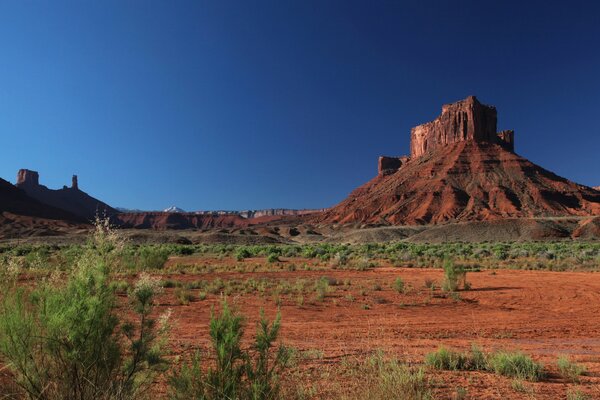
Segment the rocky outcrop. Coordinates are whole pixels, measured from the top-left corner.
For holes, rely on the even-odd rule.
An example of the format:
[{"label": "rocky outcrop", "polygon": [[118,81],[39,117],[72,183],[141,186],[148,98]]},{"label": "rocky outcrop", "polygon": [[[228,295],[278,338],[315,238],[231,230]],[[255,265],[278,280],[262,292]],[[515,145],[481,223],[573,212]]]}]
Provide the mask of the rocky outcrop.
[{"label": "rocky outcrop", "polygon": [[25,169],[20,169],[17,175],[17,187],[23,190],[31,197],[40,202],[68,212],[89,221],[94,219],[96,215],[105,215],[110,216],[119,212],[107,204],[90,196],[79,189],[77,176],[73,174],[71,187],[65,187],[55,190],[39,184],[39,176],[38,172]]},{"label": "rocky outcrop", "polygon": [[393,173],[400,169],[402,165],[406,163],[410,159],[407,156],[397,157],[380,156],[378,160],[378,175],[388,175]]},{"label": "rocky outcrop", "polygon": [[442,106],[442,115],[432,121],[415,127],[411,129],[411,158],[416,158],[445,146],[468,140],[480,142],[501,144],[506,149],[512,151],[514,147],[514,131],[508,131],[496,132],[497,120],[496,107],[481,104],[475,96],[469,96],[464,100]]},{"label": "rocky outcrop", "polygon": [[25,169],[20,169],[18,172],[16,185],[21,188],[30,187],[35,187],[39,186],[39,176],[38,172]]},{"label": "rocky outcrop", "polygon": [[499,145],[500,145],[507,150],[513,152],[514,150],[514,130],[503,130],[503,131],[497,133],[497,141]]}]

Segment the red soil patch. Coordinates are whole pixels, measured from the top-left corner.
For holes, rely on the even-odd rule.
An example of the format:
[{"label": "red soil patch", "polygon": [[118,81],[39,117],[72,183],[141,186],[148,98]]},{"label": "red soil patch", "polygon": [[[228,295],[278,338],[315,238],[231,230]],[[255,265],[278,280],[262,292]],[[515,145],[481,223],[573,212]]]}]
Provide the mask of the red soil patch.
[{"label": "red soil patch", "polygon": [[[510,270],[486,271],[467,274],[473,290],[461,292],[459,302],[445,295],[439,289],[432,293],[425,285],[426,280],[442,281],[442,271],[435,269],[413,269],[382,267],[367,271],[332,270],[310,271],[287,271],[283,262],[281,272],[213,272],[209,274],[168,275],[162,278],[188,282],[196,280],[264,278],[275,280],[317,279],[324,275],[340,281],[350,280],[350,285],[339,285],[320,302],[314,299],[315,291],[304,293],[304,305],[299,305],[295,294],[279,295],[282,318],[281,341],[300,350],[321,350],[323,357],[304,361],[300,364],[319,384],[319,398],[327,398],[334,390],[348,390],[344,383],[323,375],[346,355],[364,357],[376,348],[413,363],[422,364],[425,354],[442,345],[467,351],[473,342],[487,350],[521,350],[545,364],[551,375],[544,382],[525,384],[534,390],[536,399],[564,398],[567,388],[574,386],[557,375],[556,360],[559,355],[567,355],[587,367],[589,375],[582,377],[580,388],[594,396],[600,396],[598,389],[600,368],[600,315],[596,307],[600,299],[600,274],[584,272],[547,272]],[[208,347],[208,324],[212,307],[218,308],[221,296],[209,294],[205,301],[196,300],[187,305],[179,305],[171,289],[166,289],[161,299],[160,309],[172,309],[175,325],[170,342],[176,354],[186,354],[195,346]],[[529,398],[528,394],[514,392],[510,379],[486,372],[444,372],[430,371],[429,375],[443,379],[435,390],[439,398],[449,398],[458,386],[466,387],[470,398]],[[271,293],[262,297],[257,293],[244,294],[235,291],[228,298],[248,319],[248,332],[252,333],[261,308],[272,318],[278,307]],[[409,289],[407,294],[396,293],[391,286],[397,277],[401,277]],[[246,260],[243,264],[251,264],[255,260]],[[362,309],[366,303],[371,309]],[[382,290],[373,289],[377,284]]]}]

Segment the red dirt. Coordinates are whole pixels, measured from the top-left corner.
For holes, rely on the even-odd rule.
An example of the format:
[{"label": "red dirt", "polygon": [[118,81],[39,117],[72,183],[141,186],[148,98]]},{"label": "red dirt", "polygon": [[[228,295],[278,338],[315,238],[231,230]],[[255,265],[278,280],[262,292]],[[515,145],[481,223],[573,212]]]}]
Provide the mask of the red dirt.
[{"label": "red dirt", "polygon": [[[285,261],[280,272],[212,272],[208,274],[175,274],[161,277],[186,282],[197,280],[262,278],[292,280],[301,279],[317,279],[322,276],[332,277],[339,281],[350,280],[350,286],[340,285],[321,302],[314,299],[314,291],[305,293],[304,305],[298,305],[295,294],[280,295],[282,320],[281,341],[300,350],[321,350],[323,357],[300,362],[311,379],[318,381],[319,393],[316,398],[328,398],[333,391],[348,390],[347,384],[335,376],[334,366],[346,355],[361,357],[378,348],[412,363],[422,364],[424,355],[442,345],[467,351],[473,342],[487,350],[521,350],[545,364],[551,375],[540,383],[524,383],[534,391],[536,399],[551,399],[564,398],[568,387],[575,387],[557,374],[556,358],[565,354],[587,367],[589,374],[583,377],[579,386],[586,392],[600,399],[598,385],[600,381],[600,315],[596,306],[600,300],[600,274],[584,272],[550,272],[507,270],[487,271],[467,274],[473,290],[460,292],[461,300],[457,301],[445,296],[438,289],[434,294],[424,286],[426,280],[442,281],[442,271],[435,269],[413,269],[381,267],[366,271],[331,270],[289,272]],[[188,305],[179,305],[171,288],[162,295],[160,309],[173,309],[174,329],[170,340],[176,354],[188,353],[193,346],[208,346],[208,323],[212,307],[218,307],[221,296],[209,294],[205,301],[193,301]],[[485,372],[445,372],[429,371],[429,375],[443,380],[435,389],[438,398],[449,398],[458,386],[467,387],[469,399],[530,398],[527,394],[515,392],[511,387],[511,379]],[[230,295],[229,299],[248,319],[250,333],[262,307],[271,318],[277,310],[273,295],[243,294],[238,292]],[[398,294],[390,285],[400,276],[409,288],[408,294]],[[249,265],[257,260],[247,260],[242,263],[221,260],[218,264]],[[198,263],[199,259],[189,259],[185,264]],[[214,260],[199,262],[210,266]],[[373,290],[377,283],[383,290]],[[363,304],[369,304],[370,309],[363,309]]]},{"label": "red dirt", "polygon": [[495,144],[464,141],[411,160],[391,175],[380,175],[352,192],[347,199],[325,212],[314,217],[312,221],[323,224],[340,223],[382,223],[398,225],[413,224],[443,223],[449,221],[469,221],[558,216],[581,216],[600,215],[600,192],[562,178]]}]

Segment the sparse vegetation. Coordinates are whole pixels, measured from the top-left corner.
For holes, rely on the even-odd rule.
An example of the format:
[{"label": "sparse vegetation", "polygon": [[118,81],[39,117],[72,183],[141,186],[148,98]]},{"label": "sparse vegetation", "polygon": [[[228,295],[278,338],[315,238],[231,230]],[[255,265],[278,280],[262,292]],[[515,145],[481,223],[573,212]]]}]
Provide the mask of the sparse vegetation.
[{"label": "sparse vegetation", "polygon": [[567,397],[566,395],[567,400],[591,400],[592,397],[586,394],[579,389],[570,389],[568,390],[567,391]]},{"label": "sparse vegetation", "polygon": [[442,347],[435,352],[426,355],[425,363],[433,368],[445,370],[468,370],[492,371],[498,374],[521,380],[538,381],[544,377],[544,366],[532,360],[531,357],[519,352],[497,352],[486,355],[477,347],[473,345],[470,353],[463,353],[452,351]]},{"label": "sparse vegetation", "polygon": [[360,377],[361,384],[359,388],[355,393],[342,397],[341,400],[361,400],[365,399],[378,400],[398,399],[407,400],[426,400],[433,399],[433,395],[427,381],[424,369],[420,368],[412,368],[403,363],[393,359],[385,359],[383,352],[377,352],[364,362],[351,364],[348,372],[349,378]]},{"label": "sparse vegetation", "polygon": [[578,382],[580,377],[585,374],[586,370],[585,366],[576,363],[571,361],[568,356],[560,356],[557,361],[557,365],[559,372],[564,378],[569,380],[573,382]]},{"label": "sparse vegetation", "polygon": [[[393,243],[358,245],[324,243],[296,245],[157,244],[137,245],[117,240],[113,246],[83,245],[29,245],[5,246],[0,251],[5,292],[2,301],[3,310],[15,310],[20,303],[19,326],[24,327],[36,320],[33,328],[50,331],[39,322],[40,304],[49,304],[49,294],[65,290],[74,280],[84,257],[90,262],[89,250],[103,254],[103,271],[96,269],[86,291],[69,300],[72,307],[88,307],[87,301],[99,301],[111,310],[116,308],[113,335],[103,343],[118,343],[116,362],[105,356],[105,361],[121,365],[112,369],[111,382],[118,386],[131,359],[132,350],[142,323],[140,314],[135,311],[134,293],[142,271],[163,277],[160,281],[143,274],[142,278],[153,282],[154,297],[162,291],[160,305],[177,307],[185,313],[209,307],[222,296],[270,308],[305,313],[317,310],[333,317],[379,318],[381,312],[405,314],[442,306],[452,310],[462,310],[494,292],[461,293],[470,287],[466,277],[483,269],[495,269],[482,275],[481,281],[506,278],[506,273],[494,268],[521,268],[560,271],[576,268],[595,270],[600,266],[600,245],[585,243],[457,243],[433,244]],[[159,374],[166,374],[171,382],[170,397],[175,398],[216,398],[227,391],[230,384],[237,387],[238,399],[286,398],[293,399],[337,398],[345,399],[372,398],[394,398],[393,391],[406,384],[409,389],[402,399],[430,398],[433,390],[444,398],[470,398],[478,394],[468,381],[444,380],[449,374],[425,376],[426,368],[415,368],[414,364],[383,357],[376,362],[361,353],[351,365],[338,369],[340,363],[327,361],[327,367],[305,376],[305,365],[284,368],[284,357],[274,377],[265,369],[256,343],[239,342],[239,352],[232,346],[222,348],[237,356],[230,368],[219,364],[216,347],[200,349],[194,357],[175,352],[170,368],[164,361],[163,319],[155,311],[146,315],[148,339],[136,344],[145,348],[146,356],[140,356],[134,383],[113,397],[112,388],[94,393],[99,399],[136,398],[149,395],[150,382],[165,382]],[[524,382],[540,380],[544,375],[544,367],[521,353],[485,353],[475,346],[464,352],[443,348],[425,357],[427,368],[460,371],[483,371],[505,375],[514,391],[533,396],[537,385]],[[586,368],[562,356],[557,362],[558,371],[565,380],[578,383]],[[478,331],[485,339],[519,338],[520,330]],[[439,269],[430,271],[382,270],[382,274],[363,271],[391,264],[401,268],[444,268],[443,278]],[[67,380],[68,365],[52,366],[44,379]],[[33,355],[36,360],[46,363],[55,356],[38,341]],[[7,356],[1,355],[5,373],[16,381],[23,378]],[[338,380],[340,375],[349,380],[335,394],[331,388],[319,387],[321,380]],[[50,400],[70,395],[65,383],[60,390],[56,383],[44,398]],[[442,342],[456,336],[446,328],[430,335]],[[316,358],[307,358],[308,351],[299,350],[297,363],[315,362]],[[272,367],[278,353],[277,347],[270,347],[267,366]],[[570,391],[568,399],[587,398],[582,391]],[[373,334],[389,335],[389,327],[373,329]],[[11,274],[35,278],[31,280],[4,279]],[[103,277],[107,298],[101,296],[99,276]],[[269,329],[261,328],[264,338],[276,322],[267,322]],[[224,317],[221,313],[212,315],[213,321]],[[326,350],[314,349],[323,358]],[[217,380],[216,371],[222,367],[223,372]],[[222,388],[211,392],[207,385]],[[225,380],[236,378],[236,385]],[[59,369],[64,376],[57,378]],[[242,317],[230,310],[233,316]]]}]

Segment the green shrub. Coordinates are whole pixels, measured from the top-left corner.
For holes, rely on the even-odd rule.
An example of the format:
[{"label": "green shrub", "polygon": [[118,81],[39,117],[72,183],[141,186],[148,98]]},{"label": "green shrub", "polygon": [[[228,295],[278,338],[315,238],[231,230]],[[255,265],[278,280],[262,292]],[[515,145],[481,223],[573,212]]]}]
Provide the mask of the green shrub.
[{"label": "green shrub", "polygon": [[162,269],[164,265],[168,259],[169,254],[167,250],[162,248],[159,246],[144,246],[139,249],[137,265],[139,269],[144,270],[149,270]]},{"label": "green shrub", "polygon": [[483,371],[488,370],[506,376],[518,379],[523,379],[533,381],[537,381],[543,378],[544,374],[544,370],[542,365],[533,361],[530,357],[520,353],[499,352],[488,355],[484,354],[478,347],[472,346],[470,353],[463,353],[452,351],[442,347],[435,352],[427,354],[425,358],[425,364],[434,368],[444,370],[479,370]]},{"label": "green shrub", "polygon": [[469,363],[468,356],[462,353],[449,350],[444,347],[440,347],[437,351],[426,355],[425,360],[425,364],[439,370],[467,370]]},{"label": "green shrub", "polygon": [[470,353],[462,353],[449,350],[441,346],[436,352],[427,354],[425,358],[425,364],[434,368],[442,370],[474,370],[484,371],[488,369],[487,357],[477,345],[472,345]]},{"label": "green shrub", "polygon": [[514,353],[502,352],[491,354],[488,361],[491,370],[498,374],[514,378],[532,381],[540,381],[544,376],[544,370],[543,365],[532,360],[531,357],[519,352]]},{"label": "green shrub", "polygon": [[573,362],[566,356],[562,356],[558,358],[557,363],[558,369],[561,375],[566,379],[568,379],[574,382],[578,382],[580,376],[584,374],[586,370],[585,366]]},{"label": "green shrub", "polygon": [[27,398],[48,400],[69,399],[138,399],[149,386],[155,374],[160,372],[164,364],[161,347],[167,326],[165,317],[158,322],[151,315],[159,283],[144,275],[129,292],[129,304],[134,317],[125,321],[119,320],[124,310],[118,309],[114,284],[109,279],[110,262],[118,249],[118,239],[105,221],[96,225],[96,232],[67,276],[54,276],[42,282],[29,292],[11,282],[4,281],[3,299],[0,305],[0,354],[15,383]]},{"label": "green shrub", "polygon": [[280,314],[271,324],[262,313],[258,326],[252,353],[241,349],[240,342],[244,332],[242,317],[233,312],[225,301],[219,316],[212,315],[210,323],[210,335],[215,362],[204,374],[202,370],[200,354],[196,353],[192,358],[191,363],[183,363],[179,369],[170,376],[169,381],[171,398],[175,400],[193,399],[212,400],[230,399],[243,400],[274,400],[280,398],[279,374],[286,366],[288,355],[286,348],[280,346],[274,355],[272,350],[280,329]]},{"label": "green shrub", "polygon": [[447,259],[443,263],[444,275],[444,280],[442,284],[442,288],[444,291],[453,292],[457,291],[462,284],[463,288],[467,285],[466,278],[466,271],[463,266],[459,265],[455,265],[451,260]]},{"label": "green shrub", "polygon": [[278,255],[274,253],[270,253],[267,258],[267,262],[270,263],[275,263],[279,261],[280,261]]},{"label": "green shrub", "polygon": [[252,256],[252,255],[248,249],[244,247],[239,247],[235,255],[237,261],[241,261]]},{"label": "green shrub", "polygon": [[405,286],[403,281],[399,276],[394,282],[394,290],[395,290],[399,293],[404,293],[405,291]]}]

